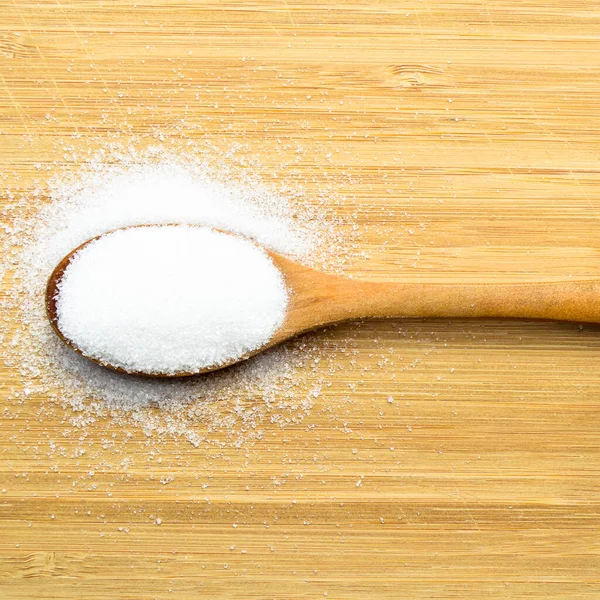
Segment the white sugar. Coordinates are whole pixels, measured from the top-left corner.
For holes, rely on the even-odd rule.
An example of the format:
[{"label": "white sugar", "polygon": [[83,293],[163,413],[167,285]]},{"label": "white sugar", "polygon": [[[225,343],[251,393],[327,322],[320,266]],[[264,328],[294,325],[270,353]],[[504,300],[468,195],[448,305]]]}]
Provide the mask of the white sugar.
[{"label": "white sugar", "polygon": [[133,424],[148,434],[184,436],[195,445],[205,441],[224,445],[262,436],[261,423],[291,424],[301,422],[315,399],[307,391],[319,383],[327,361],[313,362],[323,349],[305,337],[227,369],[197,377],[171,379],[130,377],[99,366],[70,350],[51,329],[44,307],[45,284],[54,267],[67,254],[87,240],[116,229],[141,224],[185,224],[231,231],[297,260],[322,267],[341,264],[347,255],[349,231],[331,221],[331,208],[339,199],[326,181],[307,196],[293,179],[273,187],[255,176],[245,154],[231,149],[224,154],[191,143],[173,142],[173,148],[151,146],[143,150],[99,140],[99,156],[72,155],[75,165],[54,166],[50,181],[38,180],[24,196],[8,191],[11,202],[4,210],[5,229],[0,229],[1,247],[0,273],[6,271],[4,285],[7,290],[0,313],[0,335],[3,339],[2,359],[16,377],[15,398],[25,388],[31,390],[27,403],[43,402],[40,408],[40,420],[55,410],[55,417],[84,430],[107,418],[107,426]]},{"label": "white sugar", "polygon": [[265,251],[246,239],[202,227],[180,226],[146,226],[119,230],[102,236],[86,246],[73,257],[64,273],[57,300],[58,325],[62,333],[87,356],[128,371],[155,374],[193,373],[234,361],[265,344],[282,323],[286,312],[287,294],[282,276]]}]

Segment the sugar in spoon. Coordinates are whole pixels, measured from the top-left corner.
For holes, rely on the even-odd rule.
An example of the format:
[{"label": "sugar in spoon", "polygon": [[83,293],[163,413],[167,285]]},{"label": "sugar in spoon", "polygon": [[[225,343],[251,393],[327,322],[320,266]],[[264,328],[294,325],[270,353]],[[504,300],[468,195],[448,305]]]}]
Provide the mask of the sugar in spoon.
[{"label": "sugar in spoon", "polygon": [[[244,240],[245,252],[258,251],[280,275],[287,291],[287,299],[282,310],[282,318],[265,339],[257,339],[247,351],[202,363],[193,367],[175,365],[163,371],[152,368],[132,366],[119,360],[112,362],[91,352],[65,330],[60,315],[60,300],[64,290],[64,277],[75,257],[82,256],[84,250],[94,243],[116,233],[125,238],[139,228],[133,227],[110,232],[89,240],[71,252],[59,262],[49,279],[46,290],[46,307],[50,323],[62,341],[75,351],[98,364],[122,373],[155,377],[183,377],[217,370],[245,360],[299,334],[332,324],[355,319],[416,317],[421,318],[471,318],[476,317],[555,320],[586,322],[600,322],[600,281],[591,280],[547,282],[493,283],[459,283],[455,284],[404,282],[393,283],[363,280],[330,274],[308,267],[269,249],[263,249],[234,234],[211,230],[212,234]],[[179,234],[180,227],[189,230],[190,226],[141,226],[145,229],[173,230]],[[240,310],[244,311],[245,299],[239,298]],[[162,274],[157,272],[151,275],[159,282]],[[213,256],[203,260],[216,260]]]}]

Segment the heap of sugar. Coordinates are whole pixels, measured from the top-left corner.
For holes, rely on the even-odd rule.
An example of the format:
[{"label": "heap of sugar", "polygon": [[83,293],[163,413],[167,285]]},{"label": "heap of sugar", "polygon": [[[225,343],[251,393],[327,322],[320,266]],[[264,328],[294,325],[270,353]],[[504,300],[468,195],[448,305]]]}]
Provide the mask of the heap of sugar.
[{"label": "heap of sugar", "polygon": [[59,284],[56,306],[59,330],[86,356],[131,373],[168,374],[195,373],[235,361],[264,345],[281,325],[286,314],[287,294],[282,275],[264,250],[246,239],[204,227],[182,226],[144,226],[118,230],[99,237],[79,250],[70,261]]},{"label": "heap of sugar", "polygon": [[58,182],[52,192],[53,202],[43,208],[39,217],[40,227],[33,259],[36,265],[40,259],[48,261],[50,269],[74,248],[92,238],[118,228],[146,224],[185,224],[202,225],[233,232],[252,239],[264,246],[299,259],[305,259],[315,248],[319,234],[315,226],[309,223],[308,210],[302,215],[294,214],[286,199],[257,182],[250,180],[244,184],[219,179],[220,172],[211,172],[202,162],[186,161],[180,157],[165,157],[160,161],[144,160],[129,164],[99,164],[69,180]]}]

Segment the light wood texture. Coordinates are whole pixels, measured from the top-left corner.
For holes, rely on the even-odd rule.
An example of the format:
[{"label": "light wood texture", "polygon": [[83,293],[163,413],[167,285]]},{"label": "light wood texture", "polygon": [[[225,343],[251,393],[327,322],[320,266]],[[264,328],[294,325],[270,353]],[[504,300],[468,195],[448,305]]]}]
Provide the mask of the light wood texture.
[{"label": "light wood texture", "polygon": [[[0,421],[0,598],[10,600],[61,598],[237,598],[436,599],[458,598],[597,599],[600,595],[600,329],[594,325],[514,321],[408,320],[342,326],[323,338],[324,349],[340,366],[305,422],[282,429],[277,423],[264,425],[264,438],[251,447],[198,449],[171,441],[146,442],[142,432],[90,426],[84,442],[65,422],[42,417],[40,397],[20,403],[6,399],[17,376],[2,370]],[[600,154],[600,9],[591,0],[464,2],[423,0],[325,4],[306,1],[180,1],[15,0],[0,2],[0,152],[3,195],[37,188],[47,167],[73,166],[72,152],[97,146],[96,137],[162,132],[226,147],[241,142],[239,154],[268,180],[300,182],[315,198],[322,189],[335,190],[336,212],[354,215],[365,232],[348,269],[352,274],[399,282],[497,282],[587,280],[599,278]],[[350,334],[355,340],[346,352],[335,343]]]}]

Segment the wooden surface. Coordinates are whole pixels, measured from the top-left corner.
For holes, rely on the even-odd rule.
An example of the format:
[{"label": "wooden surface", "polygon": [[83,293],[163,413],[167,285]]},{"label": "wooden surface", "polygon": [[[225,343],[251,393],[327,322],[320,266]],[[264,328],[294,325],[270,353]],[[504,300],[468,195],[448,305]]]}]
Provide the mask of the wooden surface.
[{"label": "wooden surface", "polygon": [[[286,428],[266,423],[264,439],[250,447],[205,449],[167,441],[149,446],[137,430],[125,448],[118,432],[87,427],[86,455],[74,456],[82,442],[60,422],[37,417],[42,398],[16,406],[5,399],[16,375],[3,369],[0,414],[0,596],[3,600],[61,598],[326,598],[353,599],[376,598],[600,598],[600,328],[592,325],[431,320],[347,325],[330,334],[327,350],[342,367],[303,424]],[[181,132],[223,148],[240,142],[265,179],[293,179],[315,194],[326,185],[344,198],[334,210],[355,216],[365,233],[348,270],[389,280],[455,281],[587,278],[599,276],[600,158],[600,10],[596,2],[573,0],[479,2],[432,0],[323,3],[291,0],[199,1],[2,0],[0,4],[0,168],[4,189],[33,190],[45,167],[70,167],[71,148],[86,149],[99,136]],[[353,335],[352,352],[342,352],[330,341]]]}]

